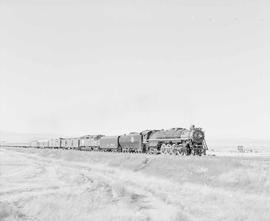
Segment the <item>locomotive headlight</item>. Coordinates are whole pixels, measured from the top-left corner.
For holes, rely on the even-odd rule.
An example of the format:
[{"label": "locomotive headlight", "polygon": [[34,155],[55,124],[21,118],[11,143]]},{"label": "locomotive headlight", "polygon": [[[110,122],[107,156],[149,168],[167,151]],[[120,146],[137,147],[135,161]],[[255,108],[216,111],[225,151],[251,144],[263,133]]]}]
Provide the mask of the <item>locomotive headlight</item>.
[{"label": "locomotive headlight", "polygon": [[198,131],[194,133],[194,138],[197,139],[202,139],[204,136],[202,132]]},{"label": "locomotive headlight", "polygon": [[203,137],[202,133],[197,133],[197,136],[199,139]]}]

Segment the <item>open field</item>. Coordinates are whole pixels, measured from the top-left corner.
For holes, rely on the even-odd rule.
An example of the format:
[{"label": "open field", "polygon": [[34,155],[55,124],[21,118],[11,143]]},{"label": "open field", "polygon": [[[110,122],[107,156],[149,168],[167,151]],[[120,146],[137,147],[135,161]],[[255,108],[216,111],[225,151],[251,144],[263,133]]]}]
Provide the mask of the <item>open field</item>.
[{"label": "open field", "polygon": [[202,221],[230,220],[270,221],[270,156],[254,155],[221,156],[186,157],[145,155],[139,154],[106,153],[57,150],[50,150],[7,148],[0,148],[0,221],[23,220],[55,220],[59,221],[72,220],[158,220],[162,221],[177,220],[197,220]]}]

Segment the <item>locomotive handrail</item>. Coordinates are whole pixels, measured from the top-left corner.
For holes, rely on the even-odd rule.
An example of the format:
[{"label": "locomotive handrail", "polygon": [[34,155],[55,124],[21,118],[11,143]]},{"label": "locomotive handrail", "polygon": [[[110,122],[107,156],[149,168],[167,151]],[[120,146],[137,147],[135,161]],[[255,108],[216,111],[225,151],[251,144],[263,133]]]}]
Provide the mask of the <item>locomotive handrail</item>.
[{"label": "locomotive handrail", "polygon": [[[148,141],[164,141],[168,140],[173,141],[180,141],[185,139],[183,138],[157,138],[155,139],[148,139]],[[188,139],[190,138],[185,138]]]}]

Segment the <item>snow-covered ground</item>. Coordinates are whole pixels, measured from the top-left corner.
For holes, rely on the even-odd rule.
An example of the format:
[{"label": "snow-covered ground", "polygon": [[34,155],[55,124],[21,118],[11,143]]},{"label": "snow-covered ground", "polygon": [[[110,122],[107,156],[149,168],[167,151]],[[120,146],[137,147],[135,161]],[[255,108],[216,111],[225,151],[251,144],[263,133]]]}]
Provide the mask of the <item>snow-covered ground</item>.
[{"label": "snow-covered ground", "polygon": [[177,220],[181,221],[190,220],[207,221],[230,220],[270,221],[270,156],[245,155],[236,157],[232,155],[222,156],[185,157],[136,154],[108,153],[53,150],[2,148],[0,152],[0,220],[40,220],[44,221],[53,220],[61,221],[108,220],[158,220],[162,221]]}]

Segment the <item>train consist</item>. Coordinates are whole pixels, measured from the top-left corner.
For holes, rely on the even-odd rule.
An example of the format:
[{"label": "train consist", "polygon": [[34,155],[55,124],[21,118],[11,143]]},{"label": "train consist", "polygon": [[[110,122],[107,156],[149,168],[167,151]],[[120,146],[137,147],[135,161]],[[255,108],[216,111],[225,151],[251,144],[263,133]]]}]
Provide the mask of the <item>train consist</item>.
[{"label": "train consist", "polygon": [[206,154],[207,146],[205,140],[205,135],[201,128],[197,128],[192,125],[190,129],[180,128],[174,128],[167,130],[146,130],[139,133],[135,132],[117,136],[90,135],[74,138],[60,138],[48,140],[40,140],[31,142],[30,146],[37,148],[54,148],[96,151],[124,152],[131,153],[138,153],[161,154],[190,155],[199,155]]}]

